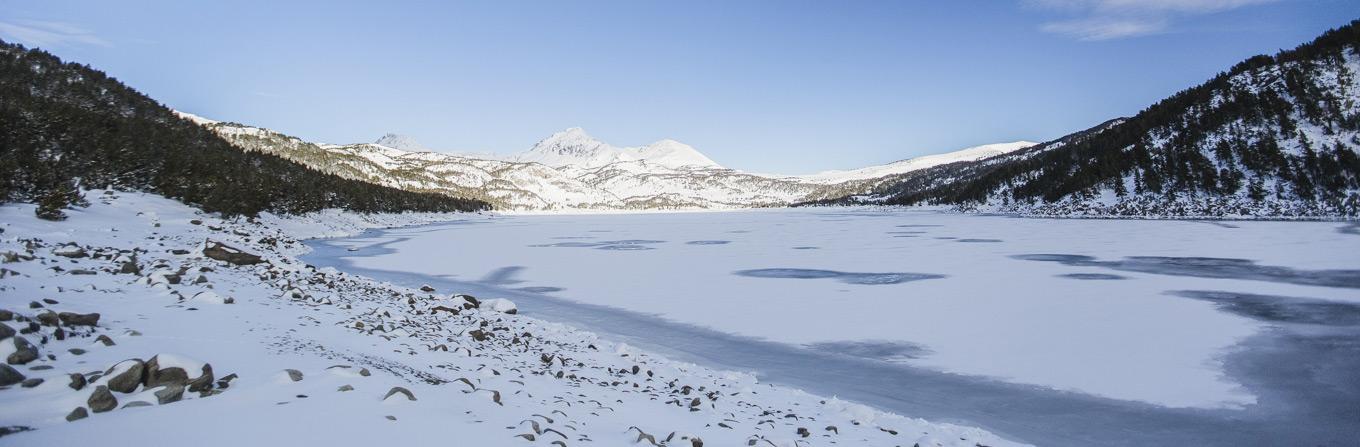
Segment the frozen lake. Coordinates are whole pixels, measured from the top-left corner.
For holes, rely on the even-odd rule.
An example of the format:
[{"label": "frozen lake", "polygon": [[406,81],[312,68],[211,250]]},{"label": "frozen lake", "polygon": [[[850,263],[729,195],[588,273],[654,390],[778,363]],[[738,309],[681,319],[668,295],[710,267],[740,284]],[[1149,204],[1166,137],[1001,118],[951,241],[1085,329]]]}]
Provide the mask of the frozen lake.
[{"label": "frozen lake", "polygon": [[313,241],[309,262],[414,286],[423,283],[485,297],[510,297],[528,314],[572,324],[695,362],[752,371],[770,380],[858,400],[904,414],[974,424],[1033,443],[1084,444],[1118,433],[1132,444],[1166,441],[1230,444],[1254,440],[1329,442],[1360,437],[1360,304],[1360,235],[1345,223],[1055,220],[850,209],[800,209],[712,213],[510,216],[373,232],[349,239]]}]

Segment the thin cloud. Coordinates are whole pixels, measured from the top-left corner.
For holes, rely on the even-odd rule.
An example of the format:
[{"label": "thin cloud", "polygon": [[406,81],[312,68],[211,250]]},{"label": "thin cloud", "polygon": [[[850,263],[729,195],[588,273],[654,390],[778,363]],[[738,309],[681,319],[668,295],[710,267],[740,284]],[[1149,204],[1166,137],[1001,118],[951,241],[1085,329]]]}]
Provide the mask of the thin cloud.
[{"label": "thin cloud", "polygon": [[1095,41],[1143,36],[1167,32],[1176,19],[1188,16],[1210,14],[1256,5],[1274,2],[1282,0],[1025,0],[1025,4],[1038,8],[1053,11],[1076,17],[1041,24],[1040,31],[1069,36],[1080,40]]},{"label": "thin cloud", "polygon": [[88,30],[67,22],[26,20],[14,22],[0,21],[0,36],[7,40],[20,42],[37,47],[47,47],[71,45],[82,45],[111,46],[111,43]]}]

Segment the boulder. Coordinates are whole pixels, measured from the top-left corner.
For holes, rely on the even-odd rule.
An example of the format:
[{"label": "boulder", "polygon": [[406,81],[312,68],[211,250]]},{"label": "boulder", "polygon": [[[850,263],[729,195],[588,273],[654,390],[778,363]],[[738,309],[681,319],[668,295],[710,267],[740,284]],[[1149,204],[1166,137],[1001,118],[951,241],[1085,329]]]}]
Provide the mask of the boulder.
[{"label": "boulder", "polygon": [[0,364],[0,386],[9,386],[23,381],[27,378],[21,373],[7,364]]},{"label": "boulder", "polygon": [[21,382],[21,386],[24,388],[32,388],[42,384],[45,380],[41,378],[29,378]]},{"label": "boulder", "polygon": [[517,314],[517,306],[510,300],[502,298],[483,300],[478,307],[481,310],[499,312],[509,314]]},{"label": "boulder", "polygon": [[[146,364],[145,386],[151,388],[167,385],[180,385],[187,386],[189,391],[196,392],[211,389],[214,377],[210,364],[195,361],[165,354],[160,354],[151,358]],[[193,377],[189,376],[191,369],[197,375]]]},{"label": "boulder", "polygon": [[257,264],[264,261],[261,257],[257,255],[251,254],[215,241],[207,241],[203,253],[206,257],[236,265],[250,265]]},{"label": "boulder", "polygon": [[139,359],[129,359],[118,363],[107,370],[103,375],[109,379],[105,381],[108,388],[121,393],[130,393],[134,391],[145,381],[146,373],[145,363]]},{"label": "boulder", "polygon": [[10,321],[14,319],[14,313],[11,311],[3,309],[0,309],[0,321]]},{"label": "boulder", "polygon": [[94,313],[82,314],[70,312],[60,312],[58,317],[62,323],[68,326],[96,326],[100,318],[100,313]]},{"label": "boulder", "polygon": [[88,411],[83,407],[77,407],[68,414],[65,418],[68,422],[79,420],[88,417]]},{"label": "boulder", "polygon": [[83,258],[88,256],[88,254],[84,248],[71,244],[59,246],[52,250],[53,255],[71,258]]},{"label": "boulder", "polygon": [[435,288],[427,284],[425,284],[420,287],[421,291],[429,293],[435,292],[436,290]]},{"label": "boulder", "polygon": [[81,390],[87,385],[87,381],[84,375],[75,373],[69,375],[70,379],[68,386],[75,390]]},{"label": "boulder", "polygon": [[159,390],[154,393],[157,398],[159,404],[163,405],[175,402],[182,399],[185,389],[184,385],[169,385],[163,389]]},{"label": "boulder", "polygon": [[412,401],[417,400],[411,391],[403,387],[397,386],[399,387],[392,387],[386,395],[384,396],[383,400],[386,400],[397,394],[401,394],[405,396],[407,400]]},{"label": "boulder", "polygon": [[7,339],[15,335],[16,331],[7,324],[0,324],[0,341]]},{"label": "boulder", "polygon": [[38,349],[22,336],[13,336],[12,341],[16,349],[7,357],[6,362],[12,365],[23,365],[37,359],[39,355]]},{"label": "boulder", "polygon": [[117,405],[117,400],[106,385],[99,385],[88,399],[87,403],[92,411],[96,413],[106,412],[115,409]]},{"label": "boulder", "polygon": [[35,318],[41,325],[48,326],[57,326],[60,320],[57,313],[50,311],[45,311],[45,312],[37,314]]},{"label": "boulder", "polygon": [[462,302],[460,304],[466,309],[473,309],[479,307],[480,303],[478,299],[470,295],[459,294],[452,297],[456,304],[460,301]]}]

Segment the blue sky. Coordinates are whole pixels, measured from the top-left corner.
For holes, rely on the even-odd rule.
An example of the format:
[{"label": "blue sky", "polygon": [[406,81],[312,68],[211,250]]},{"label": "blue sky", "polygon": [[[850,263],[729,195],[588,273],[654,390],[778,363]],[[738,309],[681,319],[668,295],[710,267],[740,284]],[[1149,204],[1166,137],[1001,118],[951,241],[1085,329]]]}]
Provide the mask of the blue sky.
[{"label": "blue sky", "polygon": [[1047,0],[927,1],[527,1],[445,2],[0,0],[0,38],[43,48],[69,60],[90,64],[175,108],[213,118],[263,126],[311,140],[340,143],[370,141],[389,131],[406,134],[437,150],[509,153],[523,150],[555,131],[577,125],[613,145],[638,145],[670,137],[691,144],[726,166],[757,172],[802,173],[875,164],[991,142],[1050,139],[1137,111],[1161,98],[1202,81],[1249,56],[1294,46],[1360,16],[1360,2],[1349,0]]}]

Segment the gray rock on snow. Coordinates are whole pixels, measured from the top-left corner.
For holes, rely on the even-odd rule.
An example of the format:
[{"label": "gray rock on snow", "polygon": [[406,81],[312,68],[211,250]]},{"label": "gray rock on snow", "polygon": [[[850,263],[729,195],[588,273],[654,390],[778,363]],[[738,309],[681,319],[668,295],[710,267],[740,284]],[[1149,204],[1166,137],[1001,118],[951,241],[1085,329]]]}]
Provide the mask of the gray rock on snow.
[{"label": "gray rock on snow", "polygon": [[213,388],[213,372],[210,364],[204,364],[198,376],[190,378],[188,372],[178,367],[170,367],[162,368],[159,364],[159,356],[153,356],[146,364],[145,385],[149,388],[172,384],[187,386],[190,392],[198,392]]},{"label": "gray rock on snow", "polygon": [[22,373],[6,364],[0,364],[0,386],[9,386],[23,381],[27,378]]},{"label": "gray rock on snow", "polygon": [[249,265],[258,264],[264,260],[258,255],[251,254],[215,241],[207,241],[203,253],[206,257],[236,265]]},{"label": "gray rock on snow", "polygon": [[405,396],[409,401],[413,401],[417,400],[413,393],[407,389],[403,387],[398,386],[390,389],[388,393],[384,396],[383,400],[386,400],[391,397],[397,394],[401,394]]},{"label": "gray rock on snow", "polygon": [[77,391],[83,389],[88,383],[84,375],[75,373],[69,375],[70,381],[68,384],[68,386]]},{"label": "gray rock on snow", "polygon": [[15,335],[16,331],[7,324],[0,324],[0,341],[7,339]]},{"label": "gray rock on snow", "polygon": [[100,318],[100,313],[94,313],[82,314],[71,312],[62,312],[57,314],[60,322],[68,326],[96,326]]},{"label": "gray rock on snow", "polygon": [[289,377],[293,382],[297,382],[303,380],[303,373],[297,370],[293,369],[285,369]]},{"label": "gray rock on snow", "polygon": [[21,365],[26,364],[38,358],[39,354],[38,349],[22,336],[14,336],[11,341],[17,349],[7,357],[6,362],[12,365]]},{"label": "gray rock on snow", "polygon": [[184,385],[172,384],[163,389],[159,390],[154,393],[157,398],[159,404],[163,405],[176,402],[182,399],[185,389]]},{"label": "gray rock on snow", "polygon": [[86,418],[89,414],[85,407],[78,407],[73,410],[65,417],[66,421],[70,422]]},{"label": "gray rock on snow", "polygon": [[110,411],[116,408],[117,404],[117,400],[107,386],[99,385],[87,400],[87,403],[93,412],[98,413]]},{"label": "gray rock on snow", "polygon": [[24,388],[32,388],[42,384],[45,380],[41,378],[29,378],[21,382],[21,386]]},{"label": "gray rock on snow", "polygon": [[[145,381],[146,373],[145,363],[139,359],[130,359],[116,364],[105,371],[104,375],[110,377],[105,382],[110,389],[123,393],[130,393],[134,391]],[[110,376],[117,367],[126,362],[131,362],[129,368],[114,376]]]}]

